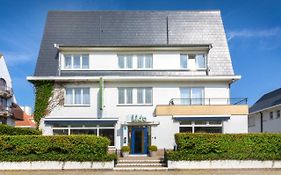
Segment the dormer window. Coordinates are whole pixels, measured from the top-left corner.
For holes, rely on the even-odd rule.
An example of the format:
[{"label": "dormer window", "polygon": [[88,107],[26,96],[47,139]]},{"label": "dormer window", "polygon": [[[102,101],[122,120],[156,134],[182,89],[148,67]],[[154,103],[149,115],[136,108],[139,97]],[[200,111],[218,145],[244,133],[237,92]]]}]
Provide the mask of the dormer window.
[{"label": "dormer window", "polygon": [[153,68],[153,55],[151,54],[118,54],[118,65],[120,69],[149,69]]},{"label": "dormer window", "polygon": [[89,69],[90,65],[89,67],[89,54],[65,54],[64,57],[64,69]]},{"label": "dormer window", "polygon": [[202,69],[206,69],[206,58],[205,54],[180,54],[180,68],[185,69],[195,70]]}]

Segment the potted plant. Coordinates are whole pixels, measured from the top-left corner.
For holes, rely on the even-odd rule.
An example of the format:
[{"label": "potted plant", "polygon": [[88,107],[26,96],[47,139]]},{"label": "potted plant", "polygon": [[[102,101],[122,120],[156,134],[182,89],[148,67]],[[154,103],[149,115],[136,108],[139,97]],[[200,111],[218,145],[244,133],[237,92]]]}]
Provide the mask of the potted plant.
[{"label": "potted plant", "polygon": [[155,157],[158,149],[157,146],[153,145],[149,146],[149,153],[151,157]]},{"label": "potted plant", "polygon": [[122,156],[123,157],[128,157],[130,151],[130,147],[128,146],[122,146],[121,150]]}]

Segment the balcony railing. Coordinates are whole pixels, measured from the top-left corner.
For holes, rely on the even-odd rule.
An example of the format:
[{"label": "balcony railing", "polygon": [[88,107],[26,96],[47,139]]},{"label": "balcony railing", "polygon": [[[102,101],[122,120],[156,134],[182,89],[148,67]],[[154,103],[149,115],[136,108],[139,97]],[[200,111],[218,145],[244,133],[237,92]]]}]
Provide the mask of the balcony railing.
[{"label": "balcony railing", "polygon": [[10,116],[12,115],[12,109],[10,107],[2,106],[0,103],[0,117],[7,116],[5,117]]},{"label": "balcony railing", "polygon": [[13,89],[10,87],[4,86],[0,86],[0,97],[4,97],[7,98],[12,97],[13,93]]},{"label": "balcony railing", "polygon": [[169,105],[246,105],[247,103],[247,98],[173,98],[169,101]]}]

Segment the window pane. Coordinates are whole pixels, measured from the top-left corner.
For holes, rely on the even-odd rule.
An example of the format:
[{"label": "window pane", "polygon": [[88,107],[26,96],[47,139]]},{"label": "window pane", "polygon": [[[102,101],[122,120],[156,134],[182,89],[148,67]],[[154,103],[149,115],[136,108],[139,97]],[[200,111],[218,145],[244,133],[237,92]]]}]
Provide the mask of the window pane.
[{"label": "window pane", "polygon": [[184,132],[191,133],[192,133],[192,127],[180,127],[180,133]]},{"label": "window pane", "polygon": [[75,95],[75,99],[74,102],[75,100],[74,104],[81,104],[81,88],[75,88],[74,91]]},{"label": "window pane", "polygon": [[125,64],[124,58],[125,59],[123,55],[118,55],[118,62],[119,68],[123,68],[125,67],[124,63]]},{"label": "window pane", "polygon": [[125,89],[123,88],[118,88],[118,103],[121,104],[125,104]]},{"label": "window pane", "polygon": [[145,68],[152,68],[152,55],[148,54],[149,55],[145,55]]},{"label": "window pane", "polygon": [[199,133],[197,132],[204,133],[222,133],[222,127],[195,127],[194,130],[195,133]]},{"label": "window pane", "polygon": [[190,88],[180,88],[181,102],[181,104],[184,104],[189,105],[190,103]]},{"label": "window pane", "polygon": [[68,135],[68,129],[53,129],[53,135]]},{"label": "window pane", "polygon": [[73,55],[73,68],[75,69],[79,69],[80,67],[80,55]]},{"label": "window pane", "polygon": [[191,103],[193,104],[198,104],[196,105],[201,104],[203,103],[203,88],[192,88],[191,91],[191,96],[192,100]]},{"label": "window pane", "polygon": [[67,88],[66,90],[66,94],[65,103],[68,104],[73,104],[73,97],[72,90],[74,89],[70,88]]},{"label": "window pane", "polygon": [[127,55],[126,58],[126,68],[132,68],[133,67],[133,63],[132,56],[131,55]]},{"label": "window pane", "polygon": [[65,59],[65,64],[64,68],[69,69],[71,69],[71,65],[72,67],[71,63],[72,65],[71,55],[64,55]]},{"label": "window pane", "polygon": [[83,91],[83,104],[90,104],[90,89],[88,88],[84,88]]},{"label": "window pane", "polygon": [[132,104],[133,100],[133,96],[131,95],[133,95],[132,92],[132,88],[126,88],[126,104]]},{"label": "window pane", "polygon": [[147,104],[151,104],[152,102],[152,88],[145,88],[145,103]]},{"label": "window pane", "polygon": [[91,135],[97,135],[97,129],[70,129],[70,134],[73,135],[78,135],[82,134]]},{"label": "window pane", "polygon": [[205,58],[203,54],[200,54],[196,55],[196,68],[205,68]]},{"label": "window pane", "polygon": [[195,125],[206,125],[207,123],[207,121],[195,121]]},{"label": "window pane", "polygon": [[139,104],[143,104],[144,103],[143,94],[144,89],[142,88],[138,88],[137,91],[137,103]]},{"label": "window pane", "polygon": [[187,63],[188,65],[187,60],[188,60],[187,57],[188,57],[187,54],[181,54],[180,57],[180,68],[187,68]]},{"label": "window pane", "polygon": [[85,69],[89,69],[89,55],[85,54],[83,55],[82,56],[82,68]]},{"label": "window pane", "polygon": [[99,136],[102,136],[107,137],[110,141],[110,146],[114,146],[114,129],[99,129]]},{"label": "window pane", "polygon": [[220,121],[209,121],[209,125],[221,125],[223,123]]},{"label": "window pane", "polygon": [[144,56],[142,55],[138,55],[137,58],[137,67],[139,68],[143,68],[144,66]]},{"label": "window pane", "polygon": [[192,121],[182,121],[181,120],[180,125],[192,125]]}]

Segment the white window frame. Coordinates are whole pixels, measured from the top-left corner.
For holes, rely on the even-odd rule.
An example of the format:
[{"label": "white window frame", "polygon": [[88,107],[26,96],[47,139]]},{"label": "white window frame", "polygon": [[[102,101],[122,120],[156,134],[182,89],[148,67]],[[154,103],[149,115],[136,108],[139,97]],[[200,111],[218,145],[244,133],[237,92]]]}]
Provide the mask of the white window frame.
[{"label": "white window frame", "polygon": [[[153,62],[154,58],[153,57],[153,53],[117,53],[117,64],[118,70],[149,70],[153,69]],[[151,68],[147,68],[145,67],[146,63],[146,57],[142,58],[144,59],[143,66],[143,68],[138,68],[138,56],[140,56],[140,55],[144,56],[146,55],[150,55],[151,57]],[[127,57],[124,58],[124,68],[121,68],[119,62],[119,56],[131,56],[132,60],[132,68],[128,68],[127,65]]]},{"label": "white window frame", "polygon": [[[184,89],[189,89],[189,95],[190,99],[194,98],[193,97],[192,89],[198,89],[196,88],[200,89],[199,88],[202,90],[202,97],[201,104],[199,104],[200,105],[204,105],[205,103],[205,99],[204,101],[205,97],[205,87],[180,87],[179,89],[180,93],[180,98],[182,98],[181,95],[182,97],[181,90]],[[192,102],[191,100],[189,106],[190,105],[198,105],[198,104],[192,104]]]},{"label": "white window frame", "polygon": [[[62,53],[61,55],[63,59],[62,60],[61,70],[89,70],[90,68],[91,63],[90,62],[90,54],[88,53]],[[80,59],[80,64],[79,66],[81,67],[77,68],[74,68],[74,55],[79,55]],[[71,57],[71,68],[67,68],[65,67],[66,59],[66,55],[72,56]],[[83,55],[87,55],[88,57],[88,68],[83,68]]]},{"label": "white window frame", "polygon": [[221,127],[222,129],[222,134],[223,132],[223,121],[221,121],[221,124],[210,124],[210,121],[206,121],[205,120],[206,124],[195,124],[195,121],[191,121],[191,124],[189,125],[181,125],[180,123],[179,128],[179,132],[180,130],[180,128],[183,127],[187,127],[192,128],[192,132],[190,133],[195,133],[195,128],[198,127]]},{"label": "white window frame", "polygon": [[[198,71],[203,70],[207,70],[207,58],[208,54],[204,52],[183,52],[179,54],[180,65],[179,63],[179,65],[180,69],[187,70],[196,70]],[[204,64],[205,62],[204,68],[200,68],[196,67],[196,56],[198,55],[204,55]],[[187,55],[187,65],[186,67],[188,68],[185,68],[181,67],[181,55]],[[195,55],[194,60],[194,67],[192,67],[193,63],[192,65],[190,55]]]},{"label": "white window frame", "polygon": [[[153,87],[118,87],[117,90],[118,99],[117,100],[117,106],[152,106],[153,104]],[[127,91],[126,89],[130,89],[128,88],[132,89],[132,104],[128,104],[127,101],[127,95],[126,91]],[[151,89],[151,103],[147,103],[145,102],[146,100],[145,94],[146,90],[144,89]],[[125,89],[124,93],[124,104],[119,103],[119,89]],[[143,89],[143,103],[138,103],[138,95],[137,93],[138,89]]]},{"label": "white window frame", "polygon": [[[66,107],[73,106],[88,107],[91,105],[91,88],[89,87],[65,87],[64,90],[64,106]],[[75,104],[75,89],[81,89],[81,104]],[[66,95],[66,89],[71,89],[72,91],[72,104],[68,104],[66,100],[67,96],[66,98],[67,93]],[[84,89],[88,89],[89,91],[89,104],[84,104]]]}]

